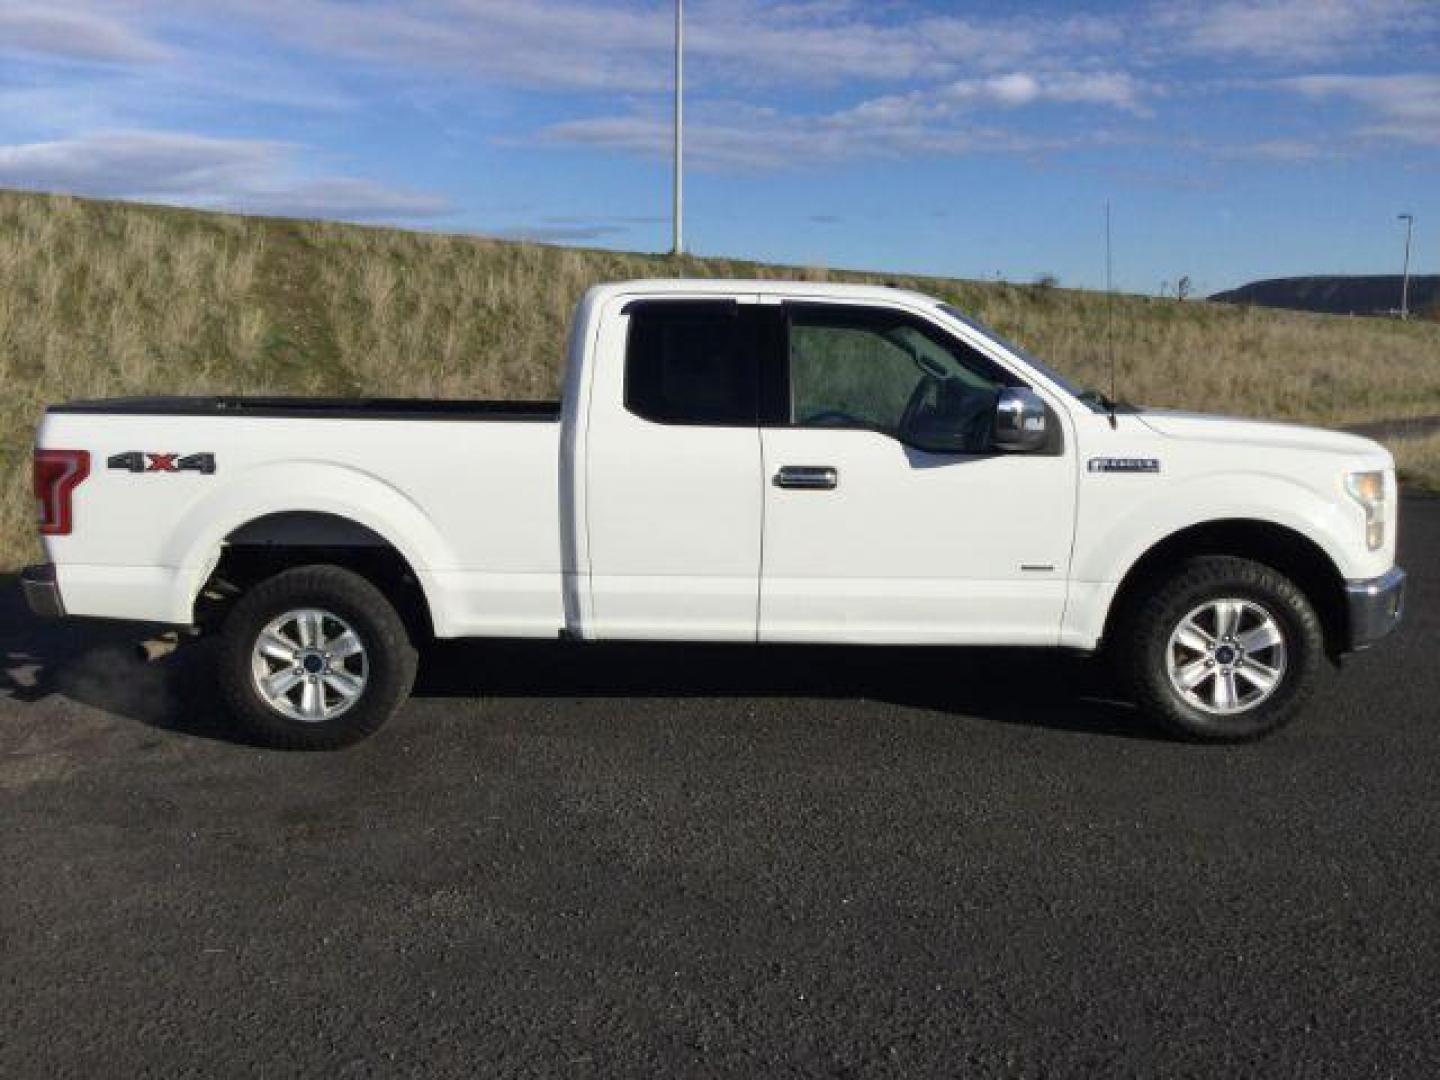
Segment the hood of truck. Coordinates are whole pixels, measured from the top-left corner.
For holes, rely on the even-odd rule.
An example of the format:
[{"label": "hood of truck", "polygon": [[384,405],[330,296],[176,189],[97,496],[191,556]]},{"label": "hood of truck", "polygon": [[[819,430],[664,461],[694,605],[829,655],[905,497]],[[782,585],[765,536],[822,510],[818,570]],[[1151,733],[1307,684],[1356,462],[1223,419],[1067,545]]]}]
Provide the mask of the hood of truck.
[{"label": "hood of truck", "polygon": [[1137,418],[1155,432],[1168,437],[1257,447],[1315,451],[1351,455],[1387,455],[1384,447],[1368,438],[1327,429],[1294,424],[1262,421],[1162,409],[1143,408],[1136,411]]}]

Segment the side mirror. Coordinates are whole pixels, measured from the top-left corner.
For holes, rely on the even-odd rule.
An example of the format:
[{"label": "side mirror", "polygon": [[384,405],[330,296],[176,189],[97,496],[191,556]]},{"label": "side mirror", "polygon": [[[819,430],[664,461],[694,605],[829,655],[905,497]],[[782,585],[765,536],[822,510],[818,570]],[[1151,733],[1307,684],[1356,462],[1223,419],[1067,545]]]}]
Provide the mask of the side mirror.
[{"label": "side mirror", "polygon": [[1032,389],[1020,387],[1007,387],[1000,390],[996,406],[993,440],[996,449],[1009,452],[1029,452],[1042,449],[1048,441],[1048,413],[1043,400]]}]

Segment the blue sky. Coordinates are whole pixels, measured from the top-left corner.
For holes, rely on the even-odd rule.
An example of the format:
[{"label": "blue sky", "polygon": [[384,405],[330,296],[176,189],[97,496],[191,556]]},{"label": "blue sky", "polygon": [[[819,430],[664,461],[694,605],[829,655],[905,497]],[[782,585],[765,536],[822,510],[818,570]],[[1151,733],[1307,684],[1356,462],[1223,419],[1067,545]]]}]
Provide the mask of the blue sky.
[{"label": "blue sky", "polygon": [[[1399,272],[1403,234],[1397,212],[1417,215],[1415,269],[1440,273],[1440,4],[1432,0],[1242,0],[1000,4],[906,0],[688,0],[687,242],[694,251],[815,265],[1029,280],[1045,272],[1077,287],[1103,284],[1103,203],[1113,202],[1117,285],[1150,293],[1186,274],[1206,293],[1259,277],[1306,273]],[[633,250],[668,247],[671,0],[167,0],[0,0],[0,185],[258,212],[335,218]]]}]

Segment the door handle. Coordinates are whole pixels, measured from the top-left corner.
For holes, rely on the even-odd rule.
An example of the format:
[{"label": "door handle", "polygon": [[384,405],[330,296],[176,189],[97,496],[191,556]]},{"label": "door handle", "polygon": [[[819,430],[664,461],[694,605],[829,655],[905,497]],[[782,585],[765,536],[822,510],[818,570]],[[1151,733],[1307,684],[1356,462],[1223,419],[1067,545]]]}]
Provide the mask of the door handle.
[{"label": "door handle", "polygon": [[782,466],[774,477],[775,485],[782,488],[810,490],[834,490],[838,485],[838,470],[828,466]]}]

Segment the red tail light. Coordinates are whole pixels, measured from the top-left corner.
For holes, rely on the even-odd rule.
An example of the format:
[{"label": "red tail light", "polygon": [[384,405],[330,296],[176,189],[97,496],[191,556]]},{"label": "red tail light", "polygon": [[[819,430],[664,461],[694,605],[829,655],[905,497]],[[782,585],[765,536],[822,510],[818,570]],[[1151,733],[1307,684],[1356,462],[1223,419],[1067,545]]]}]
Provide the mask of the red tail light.
[{"label": "red tail light", "polygon": [[72,495],[77,486],[89,476],[90,458],[88,452],[80,450],[37,449],[34,454],[33,475],[34,494],[38,502],[41,535],[69,535],[73,527]]}]

